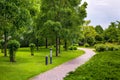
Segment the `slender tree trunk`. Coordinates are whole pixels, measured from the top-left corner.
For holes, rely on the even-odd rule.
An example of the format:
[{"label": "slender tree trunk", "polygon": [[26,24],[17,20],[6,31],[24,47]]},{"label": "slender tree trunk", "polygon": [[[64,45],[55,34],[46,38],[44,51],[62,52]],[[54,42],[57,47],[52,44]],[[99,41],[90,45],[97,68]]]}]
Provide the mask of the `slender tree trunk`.
[{"label": "slender tree trunk", "polygon": [[7,34],[5,30],[4,37],[4,42],[5,40],[4,49],[4,55],[6,58],[7,54]]},{"label": "slender tree trunk", "polygon": [[34,56],[34,51],[35,50],[31,49],[31,56]]},{"label": "slender tree trunk", "polygon": [[66,52],[68,49],[67,44],[67,40],[65,40],[65,43],[64,46]]},{"label": "slender tree trunk", "polygon": [[61,50],[60,46],[61,42],[60,44],[60,37],[59,40],[59,54],[60,52],[60,48]]},{"label": "slender tree trunk", "polygon": [[1,53],[4,53],[4,48],[1,48]]},{"label": "slender tree trunk", "polygon": [[37,45],[36,43],[37,52],[39,49],[39,43],[37,42],[39,42],[38,38],[36,39]]},{"label": "slender tree trunk", "polygon": [[15,54],[13,50],[10,50],[10,62],[15,62]]},{"label": "slender tree trunk", "polygon": [[56,57],[60,55],[58,55],[59,53],[59,39],[56,35]]},{"label": "slender tree trunk", "polygon": [[48,48],[48,38],[46,38],[46,48]]}]

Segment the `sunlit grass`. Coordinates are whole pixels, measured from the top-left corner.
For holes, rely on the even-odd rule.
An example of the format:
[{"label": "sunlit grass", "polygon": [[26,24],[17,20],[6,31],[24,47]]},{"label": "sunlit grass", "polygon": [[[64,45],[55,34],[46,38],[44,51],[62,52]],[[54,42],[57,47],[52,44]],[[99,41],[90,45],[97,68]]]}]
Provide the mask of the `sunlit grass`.
[{"label": "sunlit grass", "polygon": [[16,62],[14,63],[9,62],[9,57],[3,57],[3,55],[4,54],[0,53],[0,80],[27,80],[32,77],[38,74],[46,71],[65,62],[74,58],[83,54],[85,52],[77,50],[75,51],[68,51],[70,50],[66,51],[62,50],[60,55],[59,57],[55,57],[55,49],[53,49],[53,64],[50,64],[46,66],[45,63],[45,56],[49,56],[49,49],[42,48],[41,47],[39,51],[35,51],[35,52],[34,56],[31,56],[29,48],[20,48],[16,54]]}]

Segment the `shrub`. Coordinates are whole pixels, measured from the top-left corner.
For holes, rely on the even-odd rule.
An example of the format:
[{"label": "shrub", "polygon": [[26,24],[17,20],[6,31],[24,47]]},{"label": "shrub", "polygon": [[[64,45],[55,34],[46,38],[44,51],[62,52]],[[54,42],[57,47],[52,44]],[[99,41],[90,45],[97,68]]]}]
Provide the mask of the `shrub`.
[{"label": "shrub", "polygon": [[91,46],[93,46],[95,43],[95,39],[91,37],[88,37],[87,39],[87,43]]},{"label": "shrub", "polygon": [[18,49],[20,47],[20,43],[18,41],[14,40],[10,40],[8,43],[8,47],[10,55],[10,62],[15,62],[15,53]]},{"label": "shrub", "polygon": [[31,53],[31,56],[35,56],[34,55],[35,44],[34,43],[30,43],[29,45]]},{"label": "shrub", "polygon": [[96,50],[96,51],[100,52],[107,51],[116,51],[120,50],[120,46],[111,44],[105,43],[107,44],[98,44],[94,46]]},{"label": "shrub", "polygon": [[96,51],[101,52],[106,50],[106,48],[102,43],[101,45],[97,45],[96,47]]},{"label": "shrub", "polygon": [[75,46],[71,46],[70,45],[69,50],[77,50],[77,47]]},{"label": "shrub", "polygon": [[84,44],[85,47],[89,47],[90,45],[87,43]]}]

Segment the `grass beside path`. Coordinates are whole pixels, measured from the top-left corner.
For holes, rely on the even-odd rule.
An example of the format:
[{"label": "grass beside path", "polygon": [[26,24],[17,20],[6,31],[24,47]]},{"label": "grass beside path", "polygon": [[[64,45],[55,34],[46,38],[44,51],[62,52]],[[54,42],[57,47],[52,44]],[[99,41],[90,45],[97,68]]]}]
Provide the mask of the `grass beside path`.
[{"label": "grass beside path", "polygon": [[120,51],[115,51],[111,52],[102,52],[97,54],[85,64],[78,68],[78,70],[77,68],[75,72],[71,72],[69,76],[68,74],[67,78],[66,76],[64,80],[120,80]]},{"label": "grass beside path", "polygon": [[29,48],[20,48],[16,54],[16,61],[18,62],[12,63],[9,62],[9,57],[3,57],[3,55],[4,54],[0,53],[0,80],[27,80],[32,77],[38,74],[46,71],[55,67],[56,66],[57,66],[67,61],[77,57],[83,54],[84,52],[79,50],[73,51],[66,51],[62,50],[61,52],[62,52],[59,57],[55,57],[55,51],[53,48],[53,64],[49,64],[47,67],[45,64],[45,56],[48,55],[49,57],[49,49],[47,49],[41,48],[40,51],[37,52],[36,50],[34,55],[36,56],[32,56],[31,57]]}]

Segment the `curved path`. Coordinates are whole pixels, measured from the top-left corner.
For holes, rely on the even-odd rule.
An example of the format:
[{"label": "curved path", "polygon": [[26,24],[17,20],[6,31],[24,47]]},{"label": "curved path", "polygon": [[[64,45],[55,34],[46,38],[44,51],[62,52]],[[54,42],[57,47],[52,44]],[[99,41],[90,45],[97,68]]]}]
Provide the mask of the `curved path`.
[{"label": "curved path", "polygon": [[94,53],[92,49],[80,48],[78,49],[83,50],[85,51],[85,55],[84,53],[83,55],[79,57],[69,61],[65,63],[63,63],[63,64],[48,71],[34,77],[29,80],[63,80],[63,79],[67,74],[68,73],[71,71],[75,71],[75,69],[83,64],[87,61],[93,56],[95,55],[95,51]]}]

